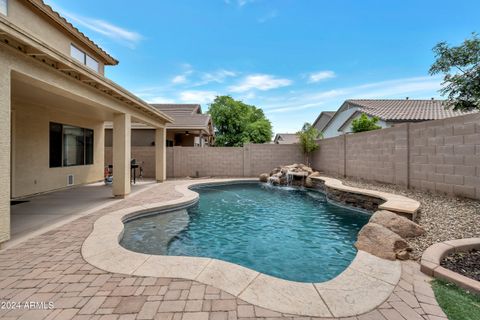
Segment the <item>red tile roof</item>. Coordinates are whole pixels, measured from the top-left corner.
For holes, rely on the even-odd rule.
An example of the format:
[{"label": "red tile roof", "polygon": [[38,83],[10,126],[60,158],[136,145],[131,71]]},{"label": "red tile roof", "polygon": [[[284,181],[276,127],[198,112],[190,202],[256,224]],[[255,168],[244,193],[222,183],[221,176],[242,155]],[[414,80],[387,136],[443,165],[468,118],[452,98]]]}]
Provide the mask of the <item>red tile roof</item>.
[{"label": "red tile roof", "polygon": [[444,100],[421,100],[403,99],[399,100],[389,99],[381,99],[377,100],[365,99],[356,99],[352,100],[347,100],[346,103],[362,108],[359,110],[371,116],[375,116],[386,121],[413,121],[434,120],[448,118],[463,115],[471,112],[452,111],[452,108],[448,108]]}]

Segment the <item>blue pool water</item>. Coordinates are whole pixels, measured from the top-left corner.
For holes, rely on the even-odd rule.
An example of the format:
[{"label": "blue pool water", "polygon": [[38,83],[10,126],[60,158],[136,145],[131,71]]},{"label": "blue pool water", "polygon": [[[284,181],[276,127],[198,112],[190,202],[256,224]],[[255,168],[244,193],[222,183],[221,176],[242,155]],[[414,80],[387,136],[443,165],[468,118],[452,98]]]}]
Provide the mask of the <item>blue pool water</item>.
[{"label": "blue pool water", "polygon": [[321,282],[334,278],[346,268],[357,254],[353,245],[356,240],[358,231],[368,222],[370,215],[334,205],[327,202],[325,196],[319,192],[300,189],[276,187],[255,183],[241,183],[237,184],[198,187],[193,189],[201,195],[197,204],[185,210],[139,218],[125,223],[125,230],[121,245],[130,250],[152,254],[184,256],[211,257],[238,264],[266,274],[289,280],[304,282]]}]

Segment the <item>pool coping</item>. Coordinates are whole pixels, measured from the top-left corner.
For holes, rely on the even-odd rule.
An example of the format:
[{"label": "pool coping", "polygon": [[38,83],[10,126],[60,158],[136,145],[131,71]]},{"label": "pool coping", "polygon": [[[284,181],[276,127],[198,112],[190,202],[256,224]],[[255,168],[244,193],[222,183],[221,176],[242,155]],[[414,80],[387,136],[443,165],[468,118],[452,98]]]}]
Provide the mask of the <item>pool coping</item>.
[{"label": "pool coping", "polygon": [[[258,181],[258,179],[232,178],[234,179],[217,179],[178,181],[174,189],[182,194],[182,198],[127,208],[109,213],[96,220],[92,233],[84,240],[81,251],[84,259],[92,265],[105,271],[140,276],[179,278],[193,280],[216,287],[249,303],[278,312],[307,316],[324,317],[347,317],[362,314],[372,310],[382,304],[391,294],[400,279],[401,267],[399,262],[382,259],[363,251],[358,251],[353,261],[340,275],[328,281],[319,283],[304,283],[285,280],[270,276],[245,267],[213,258],[152,255],[134,252],[121,247],[119,242],[123,234],[124,221],[136,216],[159,210],[167,210],[195,203],[200,196],[189,187],[204,185]],[[387,206],[397,210],[412,210],[404,204],[406,198],[398,202],[399,196],[381,192],[381,196],[386,202]],[[340,180],[326,177],[317,177],[325,182],[331,188],[352,192],[351,187],[344,186]],[[380,197],[378,193],[371,190],[364,190],[366,195]],[[353,188],[359,193],[364,189]]]},{"label": "pool coping", "polygon": [[472,249],[480,249],[480,238],[464,238],[436,243],[427,248],[423,254],[420,263],[422,272],[432,277],[441,279],[452,282],[465,289],[477,294],[480,294],[480,282],[448,269],[441,266],[441,260],[452,252],[460,252]]}]

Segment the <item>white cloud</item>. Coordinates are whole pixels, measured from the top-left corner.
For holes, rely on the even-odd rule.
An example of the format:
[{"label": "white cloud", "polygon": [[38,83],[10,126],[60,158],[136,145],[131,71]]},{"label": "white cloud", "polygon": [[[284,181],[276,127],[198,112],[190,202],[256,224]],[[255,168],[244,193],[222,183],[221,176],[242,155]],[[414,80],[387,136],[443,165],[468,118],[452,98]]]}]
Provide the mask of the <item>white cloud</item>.
[{"label": "white cloud", "polygon": [[268,12],[268,13],[261,17],[257,19],[258,23],[264,23],[277,17],[278,15],[278,14],[277,10],[272,10]]},{"label": "white cloud", "polygon": [[184,91],[180,93],[180,99],[182,102],[189,103],[208,103],[213,101],[218,94],[217,92],[213,91],[212,91],[190,90],[192,91]]},{"label": "white cloud", "polygon": [[250,75],[246,77],[242,82],[236,85],[228,87],[231,92],[245,92],[254,89],[265,91],[277,88],[288,86],[292,84],[291,80],[284,78],[276,78],[275,76],[264,74],[253,74],[255,75]]},{"label": "white cloud", "polygon": [[171,82],[175,84],[181,84],[186,82],[187,80],[186,75],[178,75],[174,77]]},{"label": "white cloud", "polygon": [[224,1],[227,5],[234,4],[238,5],[239,7],[243,7],[245,5],[249,3],[252,3],[256,0],[224,0]]},{"label": "white cloud", "polygon": [[336,74],[332,71],[327,71],[320,71],[312,73],[308,75],[308,82],[313,83],[315,83],[324,80],[336,77]]},{"label": "white cloud", "polygon": [[180,74],[172,78],[171,83],[176,84],[183,84],[188,82],[188,76],[195,72],[194,71],[193,67],[190,64],[186,63],[185,63],[181,65],[181,67],[184,71]]},{"label": "white cloud", "polygon": [[211,83],[222,83],[228,78],[237,76],[237,73],[233,71],[224,69],[221,69],[216,71],[212,72],[203,73],[200,78],[200,81],[195,84],[194,86],[199,86]]},{"label": "white cloud", "polygon": [[61,15],[65,17],[71,21],[75,25],[84,27],[97,33],[129,47],[133,48],[143,39],[142,35],[134,31],[128,30],[119,26],[113,24],[107,21],[95,18],[81,16],[76,14],[71,13],[62,9],[55,5],[55,10],[61,13]]},{"label": "white cloud", "polygon": [[278,113],[296,111],[313,108],[322,105],[330,104],[329,109],[336,110],[344,100],[351,99],[369,98],[372,99],[392,98],[403,99],[408,95],[420,97],[427,97],[434,91],[438,91],[441,86],[441,77],[411,77],[363,84],[351,87],[339,88],[321,92],[307,92],[300,96],[293,97],[281,97],[280,102],[276,102],[264,107],[267,113]]}]

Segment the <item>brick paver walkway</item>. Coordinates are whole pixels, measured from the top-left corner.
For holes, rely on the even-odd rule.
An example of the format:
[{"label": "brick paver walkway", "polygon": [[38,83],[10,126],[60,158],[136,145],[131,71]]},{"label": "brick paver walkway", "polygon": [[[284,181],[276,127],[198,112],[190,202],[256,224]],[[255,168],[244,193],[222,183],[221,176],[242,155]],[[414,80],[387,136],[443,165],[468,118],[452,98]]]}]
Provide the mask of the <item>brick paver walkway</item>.
[{"label": "brick paver walkway", "polygon": [[[178,279],[139,277],[108,273],[91,266],[83,260],[80,250],[84,240],[91,231],[95,220],[102,215],[113,210],[136,204],[152,202],[181,196],[173,190],[174,181],[158,185],[139,194],[126,199],[96,213],[78,219],[59,228],[31,239],[13,248],[0,252],[0,298],[1,304],[0,318],[4,320],[69,319],[87,320],[99,319],[103,320],[128,319],[190,320],[283,319],[311,319],[292,315],[282,314],[252,305],[216,288],[193,281]],[[428,283],[429,278],[420,273],[418,263],[411,261],[402,263],[402,279],[389,299],[377,309],[363,315],[346,319],[430,320],[447,319],[438,306]],[[25,307],[25,302],[35,302],[44,304],[30,305],[31,309]],[[12,309],[12,302],[21,303],[20,308]],[[48,302],[53,302],[53,308],[49,308]]]}]

